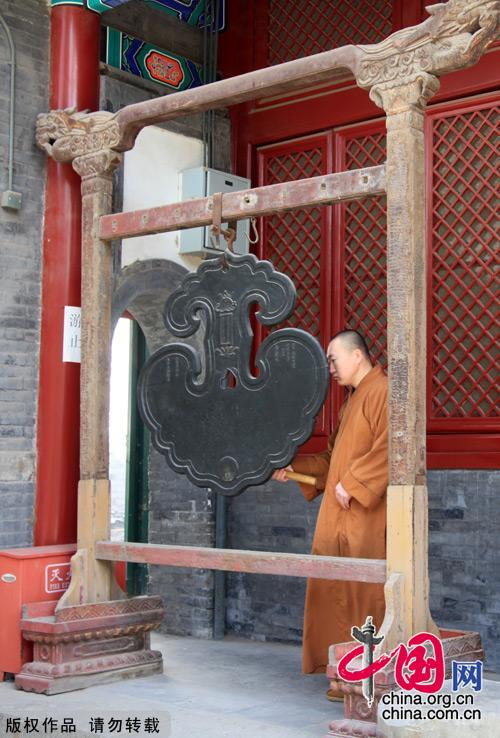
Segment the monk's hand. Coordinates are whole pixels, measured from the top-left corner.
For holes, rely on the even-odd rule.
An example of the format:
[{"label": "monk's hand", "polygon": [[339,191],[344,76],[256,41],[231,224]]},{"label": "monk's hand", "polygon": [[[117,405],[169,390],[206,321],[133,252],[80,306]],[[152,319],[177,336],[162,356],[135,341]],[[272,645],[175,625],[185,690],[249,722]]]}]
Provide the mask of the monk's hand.
[{"label": "monk's hand", "polygon": [[345,510],[350,510],[350,501],[352,496],[345,490],[340,482],[336,486],[335,491],[337,500],[340,506]]},{"label": "monk's hand", "polygon": [[280,469],[275,470],[273,473],[271,478],[276,481],[282,482],[286,482],[290,480],[287,479],[286,472],[289,471],[293,471],[292,465],[288,465],[287,467]]}]

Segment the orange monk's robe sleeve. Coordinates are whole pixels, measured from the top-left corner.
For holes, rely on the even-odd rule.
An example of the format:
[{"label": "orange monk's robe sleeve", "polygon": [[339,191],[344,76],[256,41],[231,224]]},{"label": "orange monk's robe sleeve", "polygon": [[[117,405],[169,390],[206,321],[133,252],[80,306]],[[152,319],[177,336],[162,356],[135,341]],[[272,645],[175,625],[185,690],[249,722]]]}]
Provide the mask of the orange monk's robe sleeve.
[{"label": "orange monk's robe sleeve", "polygon": [[372,446],[368,452],[354,459],[340,481],[345,490],[367,509],[373,509],[379,504],[386,491],[388,483],[388,434],[387,411],[381,413],[378,425],[375,429]]},{"label": "orange monk's robe sleeve", "polygon": [[323,492],[326,484],[332,452],[345,405],[345,402],[340,409],[336,428],[328,440],[328,446],[326,450],[320,454],[305,456],[299,456],[294,459],[292,463],[293,471],[300,473],[307,474],[316,477],[316,485],[299,483],[300,488],[306,500],[311,501]]},{"label": "orange monk's robe sleeve", "polygon": [[308,501],[312,501],[316,497],[323,492],[326,482],[330,461],[331,451],[329,443],[329,449],[320,454],[307,456],[299,456],[294,459],[292,463],[292,467],[294,472],[310,475],[316,477],[316,485],[299,483],[300,488],[304,496]]}]

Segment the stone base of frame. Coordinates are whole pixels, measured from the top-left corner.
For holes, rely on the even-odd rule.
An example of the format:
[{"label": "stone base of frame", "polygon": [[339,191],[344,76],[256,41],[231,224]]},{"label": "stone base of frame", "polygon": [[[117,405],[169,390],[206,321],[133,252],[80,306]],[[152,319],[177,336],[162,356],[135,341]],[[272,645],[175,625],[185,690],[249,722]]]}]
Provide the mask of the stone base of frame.
[{"label": "stone base of frame", "polygon": [[94,604],[88,604],[61,608],[49,616],[35,617],[26,617],[21,621],[22,637],[34,643],[33,661],[24,664],[14,680],[18,689],[51,695],[114,681],[163,673],[162,653],[150,649],[150,632],[160,626],[164,612],[161,598],[145,596]]},{"label": "stone base of frame", "polygon": [[[334,720],[330,725],[326,738],[381,738],[381,734],[377,728],[377,712],[378,704],[383,694],[390,691],[399,689],[394,676],[394,665],[392,661],[385,669],[374,676],[375,697],[372,707],[369,708],[361,690],[361,683],[347,683],[339,677],[337,671],[337,664],[341,657],[359,644],[354,642],[333,645],[330,650],[330,662],[327,668],[327,676],[330,681],[330,686],[333,691],[344,693],[344,718],[340,720]],[[441,630],[440,635],[442,640],[445,659],[445,672],[448,679],[451,675],[451,664],[452,660],[467,661],[484,660],[484,654],[479,633],[453,630]]]}]

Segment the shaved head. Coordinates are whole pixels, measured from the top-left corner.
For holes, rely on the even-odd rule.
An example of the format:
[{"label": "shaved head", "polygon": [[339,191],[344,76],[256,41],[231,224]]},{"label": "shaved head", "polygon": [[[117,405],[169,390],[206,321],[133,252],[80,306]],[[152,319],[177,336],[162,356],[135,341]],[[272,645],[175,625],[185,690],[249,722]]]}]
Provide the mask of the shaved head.
[{"label": "shaved head", "polygon": [[369,352],[364,337],[355,330],[345,330],[336,334],[329,343],[327,351],[327,359],[331,375],[339,384],[344,386],[348,385],[356,387],[362,379],[372,368]]},{"label": "shaved head", "polygon": [[343,330],[333,336],[332,340],[339,339],[345,348],[351,351],[357,349],[361,351],[364,357],[368,360],[370,360],[370,356],[367,344],[363,336],[358,331],[352,330]]}]

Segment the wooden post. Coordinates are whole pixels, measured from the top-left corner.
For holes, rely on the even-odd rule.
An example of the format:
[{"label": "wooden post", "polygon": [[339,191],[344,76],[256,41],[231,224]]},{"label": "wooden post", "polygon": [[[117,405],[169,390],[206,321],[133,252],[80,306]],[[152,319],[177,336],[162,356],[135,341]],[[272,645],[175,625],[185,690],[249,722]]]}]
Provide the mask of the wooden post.
[{"label": "wooden post", "polygon": [[73,167],[82,178],[82,319],[80,396],[81,400],[80,441],[80,480],[78,490],[78,516],[77,551],[72,561],[72,578],[70,587],[59,603],[58,608],[86,603],[97,603],[112,599],[113,578],[111,564],[95,559],[95,541],[110,538],[110,483],[108,477],[109,449],[108,428],[110,377],[112,273],[112,253],[108,243],[99,239],[99,217],[112,211],[112,172],[120,162],[121,155],[109,149],[103,149],[96,152],[79,156],[73,160]]},{"label": "wooden post", "polygon": [[[387,113],[387,258],[389,405],[389,473],[387,533],[387,576],[386,595],[388,610],[384,627],[387,632],[384,650],[420,631],[439,632],[429,612],[427,499],[426,476],[426,254],[424,151],[424,112],[426,101],[438,90],[438,78],[422,72],[407,79],[398,78],[397,83],[384,82],[371,88],[370,97]],[[398,594],[391,590],[391,574],[403,574],[403,591]]]}]

